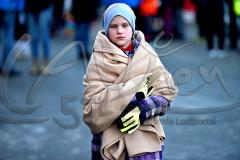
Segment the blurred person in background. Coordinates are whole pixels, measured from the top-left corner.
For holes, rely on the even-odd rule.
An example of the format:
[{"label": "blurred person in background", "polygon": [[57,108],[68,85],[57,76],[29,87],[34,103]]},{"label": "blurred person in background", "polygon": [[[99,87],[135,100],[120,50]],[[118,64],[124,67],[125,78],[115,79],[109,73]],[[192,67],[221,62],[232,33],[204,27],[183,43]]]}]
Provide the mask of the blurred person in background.
[{"label": "blurred person in background", "polygon": [[143,26],[140,30],[144,33],[146,41],[148,42],[152,40],[153,40],[154,36],[160,31],[160,27],[158,27],[159,21],[159,9],[161,4],[160,0],[141,0],[139,8],[139,14],[143,19]]},{"label": "blurred person in background", "polygon": [[183,27],[182,16],[181,16],[182,14],[183,0],[161,0],[162,4],[160,10],[162,11],[160,11],[162,15],[164,23],[163,32],[164,30],[165,34],[163,37],[163,38],[167,38],[167,39],[173,36],[175,38],[182,38],[183,34],[182,27]]},{"label": "blurred person in background", "polygon": [[[206,2],[205,11],[206,13],[204,18],[205,22],[207,25],[205,29],[206,29],[206,36],[208,53],[210,58],[216,58],[214,57],[220,58],[224,58],[225,56],[224,48],[225,32],[224,13],[224,0],[209,0],[207,1]],[[214,43],[215,37],[216,35],[217,43],[217,48],[215,48]]]},{"label": "blurred person in background", "polygon": [[[32,39],[31,42],[32,61],[32,65],[30,70],[30,74],[33,75],[37,75],[41,73],[45,75],[49,74],[48,73],[47,67],[45,70],[45,66],[48,64],[50,56],[50,45],[51,47],[50,40],[50,22],[52,18],[52,1],[50,0],[26,0],[26,7],[25,7],[27,15],[28,25],[28,31],[30,34]],[[43,48],[43,58],[44,59],[40,60],[40,51],[41,51],[39,47],[40,42]]]},{"label": "blurred person in background", "polygon": [[207,37],[206,36],[206,28],[208,24],[206,23],[205,18],[206,16],[207,18],[207,13],[205,9],[206,9],[207,3],[208,0],[193,0],[191,1],[195,4],[196,8],[196,21],[198,26],[199,36],[201,38]]},{"label": "blurred person in background", "polygon": [[[1,0],[0,5],[0,29],[2,30],[3,36],[2,38],[0,35],[0,38],[3,43],[3,49],[1,54],[0,71],[1,75],[5,76],[9,75],[10,76],[15,76],[20,75],[20,72],[14,69],[14,65],[12,69],[11,68],[14,62],[13,52],[11,52],[13,48],[14,44],[14,42],[15,20],[16,12],[19,11],[23,10],[24,6],[24,0]],[[9,56],[9,60],[8,58]]]},{"label": "blurred person in background", "polygon": [[[14,56],[16,59],[17,60],[29,60],[31,57],[31,52],[29,43],[30,39],[29,36],[24,35],[27,33],[27,23],[26,16],[25,12],[19,12],[16,14],[15,23],[15,31],[14,35],[16,40],[18,40],[16,44],[14,46]],[[19,52],[20,51],[22,52]]]},{"label": "blurred person in background", "polygon": [[162,6],[161,8],[162,16],[164,23],[163,30],[165,33],[162,38],[165,38],[163,39],[171,37],[173,33],[173,18],[172,13],[171,0],[162,0]]},{"label": "blurred person in background", "polygon": [[52,19],[51,32],[52,36],[58,36],[56,35],[60,34],[64,27],[64,0],[53,0],[53,16],[54,18]]},{"label": "blurred person in background", "polygon": [[91,24],[97,17],[97,11],[100,3],[99,0],[72,0],[72,6],[71,13],[73,17],[75,24],[75,39],[76,41],[80,41],[83,43],[85,51],[85,54],[82,47],[81,49],[81,46],[78,46],[77,50],[78,58],[81,59],[83,58],[84,54],[88,57],[90,57],[91,54],[89,53],[91,52],[89,48],[90,48],[89,43]]},{"label": "blurred person in background", "polygon": [[184,40],[193,40],[197,38],[197,33],[195,23],[196,25],[196,7],[194,3],[190,0],[184,0],[183,5],[183,9],[182,13],[183,23],[185,31],[183,35]]},{"label": "blurred person in background", "polygon": [[183,23],[182,12],[184,4],[184,0],[172,0],[172,4],[173,24],[173,33],[175,38],[177,38],[182,39],[184,35],[183,30],[184,25]]},{"label": "blurred person in background", "polygon": [[230,41],[230,49],[237,49],[237,41],[238,37],[237,22],[237,16],[234,10],[234,3],[233,5],[234,0],[226,0],[228,5],[229,11],[230,20],[229,29],[229,33],[228,33]]}]

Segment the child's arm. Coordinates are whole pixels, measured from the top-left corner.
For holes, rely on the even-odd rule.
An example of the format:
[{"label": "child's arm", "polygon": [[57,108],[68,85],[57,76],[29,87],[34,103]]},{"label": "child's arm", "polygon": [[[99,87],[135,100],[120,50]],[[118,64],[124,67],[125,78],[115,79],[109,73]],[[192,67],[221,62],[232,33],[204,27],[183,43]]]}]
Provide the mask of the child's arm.
[{"label": "child's arm", "polygon": [[166,97],[160,96],[150,96],[144,99],[139,102],[138,103],[139,108],[141,112],[140,115],[140,119],[141,123],[145,122],[146,120],[154,117],[158,115],[159,116],[160,116],[164,115],[170,106],[170,101],[165,98]]},{"label": "child's arm", "polygon": [[133,133],[139,126],[141,122],[142,125],[147,119],[148,119],[152,118],[156,116],[161,116],[165,114],[168,109],[170,105],[170,101],[165,98],[162,96],[151,96],[146,98],[139,101],[137,99],[135,95],[134,97],[129,104],[118,118],[117,117],[116,123],[121,132],[125,132],[129,134]]}]

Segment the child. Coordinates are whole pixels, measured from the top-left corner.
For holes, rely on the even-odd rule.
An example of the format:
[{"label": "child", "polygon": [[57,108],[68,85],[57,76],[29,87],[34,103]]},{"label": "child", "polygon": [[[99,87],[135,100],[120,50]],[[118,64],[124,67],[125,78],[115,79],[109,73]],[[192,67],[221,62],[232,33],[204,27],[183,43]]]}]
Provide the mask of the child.
[{"label": "child", "polygon": [[[176,95],[177,89],[174,85],[171,75],[165,69],[156,53],[150,45],[145,40],[142,31],[135,31],[135,16],[133,11],[128,5],[121,3],[115,3],[107,8],[103,16],[102,23],[104,30],[99,32],[95,40],[93,48],[93,53],[89,62],[83,83],[85,88],[84,93],[84,120],[91,130],[93,135],[92,144],[92,159],[96,160],[107,159],[115,159],[120,160],[129,159],[133,160],[144,159],[162,159],[163,142],[165,138],[164,132],[158,116],[163,115]],[[143,93],[144,97],[139,99],[136,92]]]}]

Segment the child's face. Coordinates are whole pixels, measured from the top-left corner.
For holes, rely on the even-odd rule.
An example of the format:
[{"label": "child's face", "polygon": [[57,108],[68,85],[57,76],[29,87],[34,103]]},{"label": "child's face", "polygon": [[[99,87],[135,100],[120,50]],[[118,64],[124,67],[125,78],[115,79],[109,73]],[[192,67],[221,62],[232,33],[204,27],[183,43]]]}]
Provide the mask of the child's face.
[{"label": "child's face", "polygon": [[133,32],[131,27],[127,20],[124,18],[120,16],[115,16],[109,26],[108,36],[111,42],[115,44],[117,46],[121,48],[126,48],[130,44]]}]

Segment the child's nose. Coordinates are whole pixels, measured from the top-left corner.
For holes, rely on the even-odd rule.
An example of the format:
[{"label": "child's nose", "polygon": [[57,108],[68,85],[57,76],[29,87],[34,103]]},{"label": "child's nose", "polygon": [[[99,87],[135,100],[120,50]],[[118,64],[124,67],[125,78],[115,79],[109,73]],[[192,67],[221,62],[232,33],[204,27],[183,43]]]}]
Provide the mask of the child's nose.
[{"label": "child's nose", "polygon": [[118,27],[117,32],[119,33],[123,33],[123,28],[122,27]]}]

